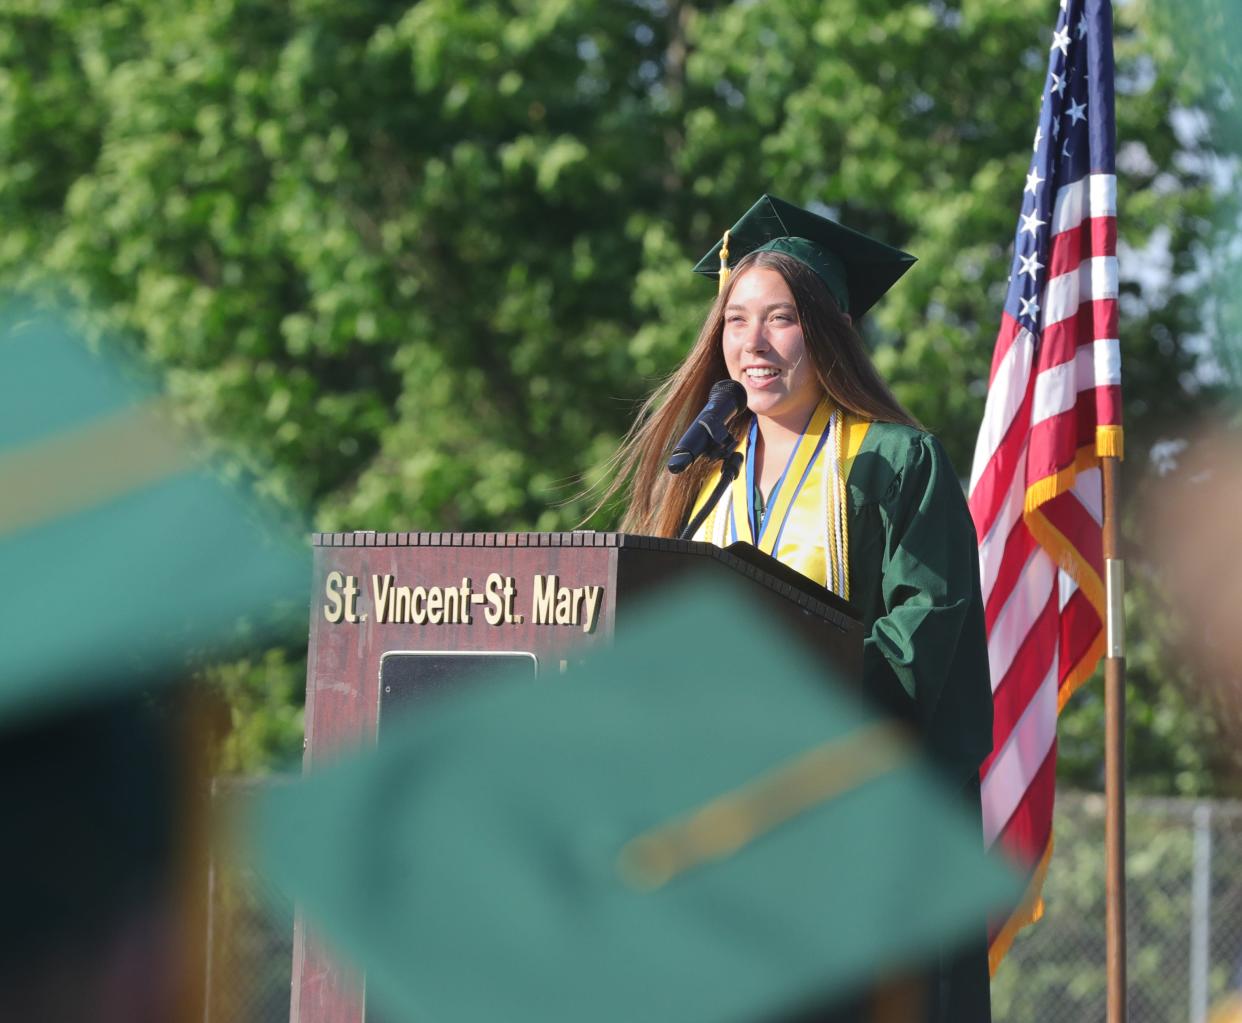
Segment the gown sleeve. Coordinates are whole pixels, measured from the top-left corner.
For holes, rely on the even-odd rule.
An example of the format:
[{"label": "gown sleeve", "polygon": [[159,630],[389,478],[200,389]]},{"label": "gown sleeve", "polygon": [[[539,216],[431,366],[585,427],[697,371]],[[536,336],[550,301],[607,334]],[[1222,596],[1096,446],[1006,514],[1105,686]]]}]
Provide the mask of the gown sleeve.
[{"label": "gown sleeve", "polygon": [[991,748],[992,707],[983,611],[978,575],[976,535],[957,476],[938,441],[928,434],[914,436],[884,498],[881,525],[883,536],[875,615],[864,641],[864,682],[895,692],[898,684],[909,711],[934,756],[963,783],[974,776]]}]

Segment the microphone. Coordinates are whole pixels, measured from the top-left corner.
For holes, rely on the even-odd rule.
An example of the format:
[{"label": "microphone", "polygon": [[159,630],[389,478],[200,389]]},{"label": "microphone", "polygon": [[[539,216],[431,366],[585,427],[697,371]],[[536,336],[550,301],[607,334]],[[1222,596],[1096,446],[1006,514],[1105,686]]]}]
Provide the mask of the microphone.
[{"label": "microphone", "polygon": [[705,406],[677,444],[667,465],[669,473],[677,474],[685,470],[695,459],[704,454],[720,457],[727,453],[727,445],[732,439],[725,426],[730,418],[746,405],[747,397],[745,387],[733,379],[720,380],[712,386]]}]

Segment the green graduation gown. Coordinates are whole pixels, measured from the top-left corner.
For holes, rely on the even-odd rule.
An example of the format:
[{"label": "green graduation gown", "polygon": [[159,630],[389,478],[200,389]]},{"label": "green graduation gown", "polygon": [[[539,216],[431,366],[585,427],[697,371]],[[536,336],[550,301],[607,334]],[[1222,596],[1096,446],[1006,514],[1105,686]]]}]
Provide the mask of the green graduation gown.
[{"label": "green graduation gown", "polygon": [[976,535],[959,481],[938,440],[926,433],[895,424],[873,423],[868,430],[847,478],[848,496],[850,599],[865,621],[863,688],[892,712],[916,725],[930,752],[956,785],[969,785],[992,746],[992,705],[983,605],[979,584]]},{"label": "green graduation gown", "polygon": [[[874,423],[868,430],[848,475],[849,566],[850,598],[865,619],[863,687],[892,713],[913,723],[954,787],[960,787],[976,820],[980,820],[978,770],[992,747],[992,703],[983,606],[979,583],[976,535],[958,478],[939,442],[931,435],[900,425]],[[984,1023],[991,1019],[986,937],[982,934],[965,952],[946,953],[930,982],[928,1019],[941,1023]]]}]

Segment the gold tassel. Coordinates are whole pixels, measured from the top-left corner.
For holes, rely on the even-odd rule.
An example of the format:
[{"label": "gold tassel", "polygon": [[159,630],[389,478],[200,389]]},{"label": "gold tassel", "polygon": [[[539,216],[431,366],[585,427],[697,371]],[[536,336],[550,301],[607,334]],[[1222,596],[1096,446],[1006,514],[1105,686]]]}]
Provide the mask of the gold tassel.
[{"label": "gold tassel", "polygon": [[841,525],[840,575],[842,584],[840,596],[847,601],[850,597],[849,579],[848,507],[844,453],[845,416],[844,412],[839,412],[840,418],[836,428],[836,451],[837,455],[836,492],[834,496],[836,501]]},{"label": "gold tassel", "polygon": [[728,264],[729,251],[728,247],[730,231],[726,230],[723,236],[720,253],[720,266],[718,280],[718,294],[723,293],[725,289],[730,276],[730,270]]},{"label": "gold tassel", "polygon": [[1101,457],[1115,457],[1120,460],[1124,458],[1124,445],[1123,428],[1118,425],[1098,425],[1096,429],[1096,446],[1097,454]]}]

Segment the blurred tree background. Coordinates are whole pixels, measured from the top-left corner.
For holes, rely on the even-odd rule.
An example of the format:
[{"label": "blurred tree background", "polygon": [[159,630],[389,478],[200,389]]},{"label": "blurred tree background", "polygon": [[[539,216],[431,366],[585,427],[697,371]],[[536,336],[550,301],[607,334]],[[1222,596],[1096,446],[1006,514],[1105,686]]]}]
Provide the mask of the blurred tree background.
[{"label": "blurred tree background", "polygon": [[[158,366],[187,421],[208,431],[232,466],[259,475],[268,494],[322,529],[559,529],[577,526],[590,504],[580,496],[631,421],[637,402],[686,350],[713,295],[687,268],[762,191],[818,208],[916,253],[922,260],[865,325],[879,365],[909,408],[943,439],[963,476],[970,467],[1056,7],[1052,0],[732,0],[424,0],[418,3],[310,0],[4,0],[0,19],[0,286],[74,302],[91,330],[117,332]],[[1147,0],[1117,3],[1119,187],[1127,448],[1125,508],[1172,469],[1191,420],[1220,406],[1229,353],[1214,346],[1228,304],[1203,298],[1203,286],[1232,272],[1212,258],[1237,223],[1233,165],[1217,151],[1239,83],[1187,68],[1187,46],[1218,46],[1229,0],[1191,0],[1194,17]],[[1197,700],[1196,680],[1169,644],[1187,625],[1168,604],[1130,514],[1131,785],[1154,794],[1237,792],[1239,762]],[[281,764],[300,750],[304,635],[282,649],[212,669],[234,710],[228,765],[250,773]],[[1062,717],[1062,780],[1090,788],[1102,783],[1102,689],[1088,685]]]}]

